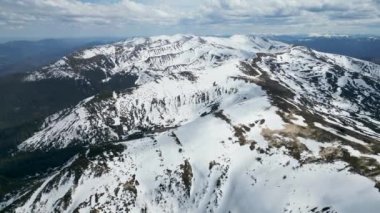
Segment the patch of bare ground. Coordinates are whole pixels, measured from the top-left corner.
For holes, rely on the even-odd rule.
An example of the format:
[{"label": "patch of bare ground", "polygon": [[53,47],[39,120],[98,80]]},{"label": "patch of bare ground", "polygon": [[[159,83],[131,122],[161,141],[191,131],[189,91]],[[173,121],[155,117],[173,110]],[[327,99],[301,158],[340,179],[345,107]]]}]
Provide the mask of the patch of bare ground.
[{"label": "patch of bare ground", "polygon": [[245,136],[245,134],[251,130],[252,129],[248,126],[243,124],[240,124],[236,125],[232,124],[231,120],[228,116],[224,114],[223,110],[221,110],[214,113],[214,116],[221,119],[231,126],[234,132],[234,136],[238,139],[237,140],[236,142],[240,144],[242,146],[248,144],[250,144],[254,141],[250,140],[247,140]]},{"label": "patch of bare ground", "polygon": [[363,156],[359,157],[353,156],[345,149],[340,146],[336,147],[322,147],[319,154],[324,161],[331,162],[338,160],[340,160],[348,163],[350,171],[367,177],[375,182],[375,187],[380,190],[380,183],[376,177],[380,176],[380,166],[379,162],[375,159],[368,157]]},{"label": "patch of bare ground", "polygon": [[219,163],[218,163],[214,160],[210,162],[209,165],[209,170],[211,171],[214,166],[219,165],[221,164]]},{"label": "patch of bare ground", "polygon": [[278,130],[272,130],[267,128],[263,128],[261,133],[263,137],[267,140],[270,146],[278,148],[283,147],[287,148],[289,150],[289,154],[295,158],[295,159],[300,160],[301,158],[301,153],[304,151],[308,151],[307,147],[302,143],[301,143],[298,138],[298,134],[302,131],[299,127],[299,126],[288,124],[286,124],[284,129]]},{"label": "patch of bare ground", "polygon": [[181,71],[183,72],[179,72],[178,74],[186,78],[190,81],[195,81],[199,78],[192,73],[193,72],[185,71]]},{"label": "patch of bare ground", "polygon": [[232,125],[231,123],[231,119],[230,119],[224,114],[223,110],[221,110],[216,112],[215,111],[214,116],[223,120],[227,123],[231,125]]},{"label": "patch of bare ground", "polygon": [[173,131],[170,135],[175,141],[177,145],[182,146],[182,144],[177,136]]},{"label": "patch of bare ground", "polygon": [[139,182],[135,179],[135,175],[132,175],[132,178],[124,183],[123,186],[123,190],[126,191],[131,192],[133,195],[133,199],[136,199],[137,195],[137,190],[136,186],[140,185],[139,184]]},{"label": "patch of bare ground", "polygon": [[260,73],[256,71],[256,70],[252,68],[250,64],[248,62],[244,62],[244,61],[240,63],[240,68],[243,73],[249,76],[256,76],[260,75]]},{"label": "patch of bare ground", "polygon": [[188,160],[185,160],[183,165],[182,163],[180,166],[180,168],[182,171],[181,175],[182,181],[185,187],[186,193],[186,194],[189,198],[190,195],[192,183],[193,174],[191,165]]}]

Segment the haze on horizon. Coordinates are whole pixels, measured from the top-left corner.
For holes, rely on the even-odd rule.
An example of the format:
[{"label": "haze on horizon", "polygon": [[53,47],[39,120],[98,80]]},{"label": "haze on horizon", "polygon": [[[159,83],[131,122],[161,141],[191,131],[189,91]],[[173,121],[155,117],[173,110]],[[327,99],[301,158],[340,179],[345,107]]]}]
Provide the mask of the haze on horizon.
[{"label": "haze on horizon", "polygon": [[194,0],[190,1],[184,0],[1,0],[0,5],[0,37],[15,38],[31,38],[106,37],[146,36],[162,34],[168,34],[185,33],[206,35],[248,34],[252,33],[259,34],[359,34],[380,35],[380,0],[268,0],[264,1],[256,0]]}]

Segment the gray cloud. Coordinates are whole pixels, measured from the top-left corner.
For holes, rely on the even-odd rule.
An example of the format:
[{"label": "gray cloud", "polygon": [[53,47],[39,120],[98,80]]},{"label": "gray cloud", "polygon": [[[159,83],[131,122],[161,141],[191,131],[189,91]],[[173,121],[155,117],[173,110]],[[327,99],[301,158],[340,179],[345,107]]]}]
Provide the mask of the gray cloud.
[{"label": "gray cloud", "polygon": [[[329,33],[347,32],[354,33],[363,32],[376,34],[380,33],[375,29],[380,20],[380,0],[265,0],[191,0],[97,0],[1,0],[0,5],[0,33],[8,35],[27,32],[36,34],[32,29],[37,28],[41,29],[51,27],[51,34],[57,33],[70,34],[70,28],[81,29],[82,33],[102,35],[109,31],[120,34],[149,34],[173,32],[216,33],[232,32],[240,33],[255,32],[259,33],[263,32],[288,33],[289,29],[293,29],[294,33],[306,33],[310,32]],[[241,29],[242,25],[248,29]]]}]

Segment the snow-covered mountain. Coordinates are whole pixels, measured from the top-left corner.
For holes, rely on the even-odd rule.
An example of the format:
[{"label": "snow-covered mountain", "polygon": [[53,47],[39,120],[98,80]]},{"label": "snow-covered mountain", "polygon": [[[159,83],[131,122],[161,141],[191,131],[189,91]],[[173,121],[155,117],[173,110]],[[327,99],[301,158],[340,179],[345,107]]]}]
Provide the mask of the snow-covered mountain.
[{"label": "snow-covered mountain", "polygon": [[177,35],[133,39],[126,41],[87,49],[66,57],[25,77],[24,81],[37,82],[47,79],[74,79],[101,84],[130,75],[137,79],[134,87],[101,93],[48,117],[37,132],[18,146],[19,152],[62,150],[75,146],[82,147],[75,156],[63,165],[45,173],[35,176],[31,184],[14,191],[1,199],[0,210],[21,212],[253,212],[377,212],[380,207],[380,65],[347,57],[319,52],[300,46],[294,46],[258,37],[237,35],[228,38]]}]

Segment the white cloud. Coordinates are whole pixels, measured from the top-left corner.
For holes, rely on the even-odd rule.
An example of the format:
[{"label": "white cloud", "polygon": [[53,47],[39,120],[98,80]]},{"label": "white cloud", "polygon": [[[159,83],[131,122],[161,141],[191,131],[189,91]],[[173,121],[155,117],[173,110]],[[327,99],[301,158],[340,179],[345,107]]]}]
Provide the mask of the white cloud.
[{"label": "white cloud", "polygon": [[169,31],[190,31],[205,33],[239,32],[246,33],[240,28],[244,26],[250,28],[251,32],[256,30],[261,32],[268,31],[283,31],[287,33],[286,29],[291,29],[298,32],[319,31],[345,31],[350,30],[354,33],[362,32],[372,33],[380,33],[374,30],[380,21],[380,0],[374,0],[258,0],[126,0],[103,0],[0,0],[0,32],[7,32],[7,28],[15,28],[19,26],[32,27],[40,27],[51,25],[63,26],[67,25],[88,29],[92,27],[97,29],[102,26],[106,29],[113,26],[128,29],[132,28],[139,31],[138,34],[144,34],[144,31],[161,32],[170,29]]},{"label": "white cloud", "polygon": [[378,5],[374,4],[372,0],[289,0],[285,1],[281,0],[251,1],[245,0],[213,0],[203,6],[203,16],[218,19],[224,22],[226,21],[245,20],[259,20],[273,18],[280,23],[286,17],[292,17],[295,22],[301,23],[308,20],[313,19],[313,21],[325,21],[325,18],[329,19],[341,16],[342,18],[346,15],[347,21],[360,18],[378,18],[380,10]]},{"label": "white cloud", "polygon": [[4,2],[0,3],[2,9],[0,10],[7,12],[11,12],[17,15],[19,19],[23,19],[28,16],[34,16],[41,19],[62,20],[76,22],[94,22],[95,24],[100,22],[109,23],[113,21],[124,21],[147,22],[171,23],[176,20],[175,13],[171,13],[130,0],[125,0],[112,4],[100,4],[84,2],[76,0],[3,0]]}]

